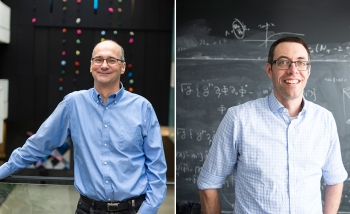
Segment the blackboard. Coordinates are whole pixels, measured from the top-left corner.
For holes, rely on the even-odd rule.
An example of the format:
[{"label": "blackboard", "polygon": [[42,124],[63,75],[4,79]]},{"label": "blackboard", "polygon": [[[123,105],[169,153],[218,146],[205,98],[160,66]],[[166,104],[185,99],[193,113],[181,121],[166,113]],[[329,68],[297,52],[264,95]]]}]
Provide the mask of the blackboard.
[{"label": "blackboard", "polygon": [[[349,175],[350,173],[350,22],[350,15],[347,11],[350,7],[350,2],[340,1],[289,1],[203,1],[191,0],[187,1],[177,1],[176,66],[176,204],[199,203],[198,189],[196,184],[199,173],[210,148],[213,137],[219,124],[229,107],[241,104],[254,99],[267,96],[272,90],[272,84],[265,72],[268,51],[272,42],[283,36],[298,36],[305,40],[310,48],[312,65],[311,74],[304,92],[304,97],[308,100],[320,105],[332,112],[337,124],[341,147],[343,162]],[[220,191],[220,196],[223,213],[231,213],[234,208],[234,176],[229,175]],[[350,213],[350,178],[344,182],[344,188],[339,213]],[[321,180],[321,191],[324,192],[325,186]]]}]

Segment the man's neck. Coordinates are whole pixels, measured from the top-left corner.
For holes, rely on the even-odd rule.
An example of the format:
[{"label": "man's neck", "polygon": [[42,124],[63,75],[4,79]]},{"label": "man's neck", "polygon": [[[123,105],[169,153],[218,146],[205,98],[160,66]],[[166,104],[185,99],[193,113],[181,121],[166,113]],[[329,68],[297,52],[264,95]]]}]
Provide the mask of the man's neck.
[{"label": "man's neck", "polygon": [[94,86],[97,92],[101,95],[103,104],[105,104],[106,103],[109,96],[113,94],[114,94],[120,90],[120,84],[118,84],[117,87],[112,87],[108,86],[106,87],[94,85],[96,86]]}]

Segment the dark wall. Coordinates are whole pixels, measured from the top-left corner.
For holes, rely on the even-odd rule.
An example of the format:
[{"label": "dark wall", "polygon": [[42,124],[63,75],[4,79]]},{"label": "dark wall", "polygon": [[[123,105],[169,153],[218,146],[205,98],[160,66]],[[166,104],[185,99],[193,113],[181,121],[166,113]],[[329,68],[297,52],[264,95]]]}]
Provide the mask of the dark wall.
[{"label": "dark wall", "polygon": [[[133,88],[133,92],[144,96],[153,104],[161,125],[168,125],[168,113],[170,74],[172,25],[174,2],[157,0],[147,1],[136,1],[133,8],[130,1],[99,1],[99,8],[95,12],[93,6],[94,0],[84,0],[79,4],[75,1],[54,0],[51,6],[50,1],[38,0],[34,1],[4,0],[3,2],[11,8],[11,41],[9,45],[0,44],[0,78],[9,79],[9,115],[8,120],[18,122],[36,122],[41,123],[53,110],[66,94],[76,90],[87,89],[93,87],[93,80],[89,72],[89,68],[92,49],[102,38],[115,40],[124,48],[127,64],[131,63],[133,68],[127,68],[126,72],[122,77],[122,81],[126,89]],[[109,7],[114,8],[114,13],[107,12]],[[66,66],[61,66],[61,60],[66,60]],[[81,19],[80,25],[75,22],[77,18]],[[129,43],[130,37],[134,38],[134,43]],[[80,39],[82,44],[76,44],[76,39]],[[79,29],[83,32],[79,35],[75,32]],[[37,19],[36,23],[32,23],[33,16]],[[62,28],[66,28],[67,32],[62,34]],[[101,31],[106,31],[105,37],[101,35]],[[80,50],[80,55],[76,56],[76,50]],[[76,61],[80,62],[80,66],[75,66]],[[116,12],[120,6],[122,13]],[[128,77],[129,72],[132,72],[132,78]],[[130,31],[134,32],[134,37],[130,35]],[[62,51],[66,51],[66,55],[62,56]],[[61,70],[65,70],[65,75],[61,74]],[[134,80],[133,84],[129,83],[130,79]],[[59,78],[63,78],[63,82],[59,82]],[[58,90],[62,85],[63,91]],[[78,69],[80,74],[75,74]],[[66,43],[61,42],[66,39]],[[67,10],[63,11],[64,6]],[[116,30],[117,34],[112,33]]]},{"label": "dark wall", "polygon": [[[124,48],[127,65],[131,64],[132,68],[127,67],[125,74],[120,77],[127,91],[131,87],[135,93],[143,96],[151,102],[155,110],[161,125],[168,126],[169,98],[171,59],[172,26],[174,7],[174,1],[153,0],[149,1],[124,1],[120,3],[115,0],[100,0],[97,11],[93,9],[94,0],[82,0],[80,4],[74,1],[53,0],[51,5],[49,0],[35,0],[31,1],[15,0],[3,0],[3,2],[11,8],[11,44],[0,44],[0,78],[9,79],[9,104],[7,125],[6,153],[8,157],[14,149],[23,145],[27,137],[26,131],[35,132],[43,121],[48,117],[66,94],[76,90],[88,89],[93,87],[93,79],[89,71],[92,49],[102,38],[115,40]],[[38,173],[32,170],[27,170],[24,174]],[[107,12],[109,7],[114,8],[114,13]],[[61,65],[62,60],[66,60],[66,66]],[[75,23],[77,18],[81,19],[80,24]],[[82,42],[79,44],[75,43],[78,38]],[[82,30],[82,34],[77,34],[78,29]],[[134,43],[129,43],[130,38],[134,39]],[[32,24],[32,18],[36,18],[36,22]],[[80,50],[80,55],[76,55],[76,50]],[[101,31],[105,31],[105,36],[101,35]],[[66,51],[66,55],[62,56],[62,51]],[[79,66],[75,66],[75,62],[80,62]],[[122,9],[121,13],[117,12],[118,8]],[[69,176],[73,172],[66,172]],[[135,35],[130,35],[131,30]],[[61,74],[63,69],[66,74]],[[63,33],[63,28],[67,30]]]}]

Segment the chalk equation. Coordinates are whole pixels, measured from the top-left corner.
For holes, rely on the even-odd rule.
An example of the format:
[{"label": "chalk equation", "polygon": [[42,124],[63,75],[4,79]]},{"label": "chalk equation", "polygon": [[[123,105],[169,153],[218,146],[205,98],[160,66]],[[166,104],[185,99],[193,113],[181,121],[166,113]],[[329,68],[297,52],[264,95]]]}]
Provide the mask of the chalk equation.
[{"label": "chalk equation", "polygon": [[235,18],[233,22],[232,23],[232,29],[228,31],[226,29],[225,34],[225,36],[228,36],[232,34],[233,33],[237,39],[243,39],[245,35],[245,31],[249,31],[250,29],[245,26],[243,22],[242,22],[236,18]]},{"label": "chalk equation", "polygon": [[208,150],[205,150],[203,154],[203,152],[198,152],[194,151],[196,152],[182,151],[178,151],[176,152],[176,156],[177,158],[183,160],[190,159],[194,160],[193,159],[200,161],[198,162],[205,162],[203,161],[207,158],[208,154]]},{"label": "chalk equation", "polygon": [[[266,96],[272,91],[271,87],[254,92],[254,90],[248,88],[248,84],[241,85],[237,87],[230,85],[217,85],[212,83],[208,83],[204,85],[200,85],[197,83],[180,83],[180,87],[181,93],[187,96],[194,96],[198,98],[203,97],[205,98],[211,95],[215,96],[218,98],[226,96],[231,95],[243,98],[248,95],[256,95],[258,99],[258,97]],[[310,89],[304,89],[304,96],[309,100],[315,102],[316,100],[316,88]],[[334,81],[347,81],[343,78],[338,79],[334,79]],[[324,81],[329,81],[326,77]]]},{"label": "chalk equation", "polygon": [[211,144],[216,131],[198,130],[196,131],[192,129],[188,129],[182,128],[178,127],[180,128],[176,128],[177,141],[178,140],[183,140],[187,139],[194,140],[198,142],[205,142],[209,144],[207,145],[211,145]]},{"label": "chalk equation", "polygon": [[[215,85],[212,83],[208,83],[207,85],[203,85],[199,86],[199,84],[187,83],[181,83],[181,92],[187,95],[188,96],[194,94],[198,97],[207,97],[211,94],[212,94],[218,98],[229,95],[234,95],[242,97],[246,96],[248,94],[254,94],[254,92],[248,90],[248,86],[247,84],[236,87],[235,86],[223,85]],[[271,87],[270,89],[262,90],[262,94],[267,95],[271,91]]]}]

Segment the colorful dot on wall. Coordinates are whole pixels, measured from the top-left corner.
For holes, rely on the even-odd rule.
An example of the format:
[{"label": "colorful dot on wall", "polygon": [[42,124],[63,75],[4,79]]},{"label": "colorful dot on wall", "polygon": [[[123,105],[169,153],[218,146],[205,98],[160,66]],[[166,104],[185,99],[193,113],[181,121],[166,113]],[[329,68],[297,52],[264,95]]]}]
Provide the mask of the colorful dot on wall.
[{"label": "colorful dot on wall", "polygon": [[122,25],[122,22],[120,21],[118,21],[118,25]]},{"label": "colorful dot on wall", "polygon": [[78,35],[82,34],[82,30],[78,29],[77,32]]},{"label": "colorful dot on wall", "polygon": [[80,64],[77,60],[75,63],[75,67],[76,65],[77,67],[81,65]]},{"label": "colorful dot on wall", "polygon": [[77,3],[81,3],[81,0],[77,0]]},{"label": "colorful dot on wall", "polygon": [[63,78],[59,78],[59,82],[63,82]]},{"label": "colorful dot on wall", "polygon": [[105,38],[101,38],[101,42],[105,41]]},{"label": "colorful dot on wall", "polygon": [[82,19],[78,18],[76,20],[76,24],[80,24],[81,20]]},{"label": "colorful dot on wall", "polygon": [[108,7],[108,11],[111,13],[114,13],[114,9],[111,7],[109,9]]},{"label": "colorful dot on wall", "polygon": [[36,18],[32,18],[32,23],[36,23]]},{"label": "colorful dot on wall", "polygon": [[131,37],[129,40],[129,43],[133,43],[134,41],[133,37],[132,39]]},{"label": "colorful dot on wall", "polygon": [[134,32],[132,31],[131,30],[129,34],[131,35],[129,36],[134,36]]},{"label": "colorful dot on wall", "polygon": [[131,78],[129,81],[130,84],[133,84],[134,82],[133,78],[132,80]]},{"label": "colorful dot on wall", "polygon": [[130,86],[128,90],[131,92],[133,92],[134,89],[131,87]]},{"label": "colorful dot on wall", "polygon": [[75,73],[77,76],[79,74],[79,70],[76,70]]},{"label": "colorful dot on wall", "polygon": [[130,62],[128,65],[128,68],[132,68],[132,64]]},{"label": "colorful dot on wall", "polygon": [[101,35],[103,36],[107,33],[104,31],[105,30],[101,31]]},{"label": "colorful dot on wall", "polygon": [[117,35],[118,32],[115,30],[113,32],[114,35]]},{"label": "colorful dot on wall", "polygon": [[68,8],[64,6],[62,9],[64,11],[68,10],[66,9]]},{"label": "colorful dot on wall", "polygon": [[64,51],[62,51],[62,56],[65,56],[66,54],[66,52]]},{"label": "colorful dot on wall", "polygon": [[62,85],[61,87],[60,85],[59,90],[62,91],[63,89]]},{"label": "colorful dot on wall", "polygon": [[64,60],[62,60],[61,63],[62,66],[65,66],[66,65],[66,61]]},{"label": "colorful dot on wall", "polygon": [[122,3],[122,0],[118,0],[119,3]]},{"label": "colorful dot on wall", "polygon": [[122,13],[122,8],[118,8],[118,12],[121,13]]},{"label": "colorful dot on wall", "polygon": [[61,70],[61,74],[64,75],[65,74],[65,70]]},{"label": "colorful dot on wall", "polygon": [[62,33],[66,33],[67,31],[66,27],[65,29],[64,27],[62,30]]},{"label": "colorful dot on wall", "polygon": [[77,39],[76,42],[78,44],[82,43],[81,42],[80,39]]},{"label": "colorful dot on wall", "polygon": [[131,78],[132,76],[132,72],[129,72],[128,74],[128,78]]}]

